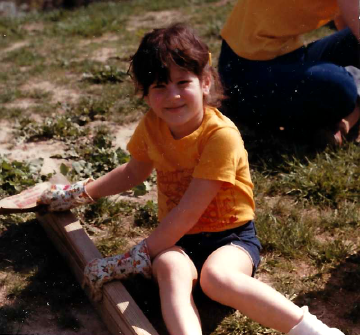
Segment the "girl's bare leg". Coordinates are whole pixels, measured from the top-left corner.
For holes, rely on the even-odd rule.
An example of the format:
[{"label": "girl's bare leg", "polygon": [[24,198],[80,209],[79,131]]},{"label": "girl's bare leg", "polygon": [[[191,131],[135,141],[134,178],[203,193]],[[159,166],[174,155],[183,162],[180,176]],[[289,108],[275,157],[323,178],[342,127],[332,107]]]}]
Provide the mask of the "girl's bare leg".
[{"label": "girl's bare leg", "polygon": [[210,298],[225,305],[235,308],[253,320],[263,325],[285,333],[289,332],[292,328],[300,322],[303,316],[303,311],[289,300],[269,286],[251,277],[252,269],[252,265],[249,255],[243,250],[233,246],[224,246],[211,254],[205,263],[201,272],[200,283],[203,290]]},{"label": "girl's bare leg", "polygon": [[169,333],[173,335],[202,335],[200,318],[192,297],[192,288],[198,277],[196,269],[193,263],[187,255],[179,247],[174,247],[163,252],[157,256],[153,262],[153,273],[159,285],[162,314]]}]

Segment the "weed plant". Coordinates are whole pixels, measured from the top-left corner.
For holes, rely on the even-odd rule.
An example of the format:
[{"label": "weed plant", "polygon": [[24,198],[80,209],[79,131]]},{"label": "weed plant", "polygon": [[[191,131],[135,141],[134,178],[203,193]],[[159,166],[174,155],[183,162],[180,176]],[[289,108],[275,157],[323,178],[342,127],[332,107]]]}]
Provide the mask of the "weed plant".
[{"label": "weed plant", "polygon": [[91,177],[97,178],[112,170],[116,167],[129,161],[129,156],[120,148],[113,148],[97,146],[100,142],[95,135],[93,141],[88,141],[76,147],[75,150],[80,159],[72,163],[72,169],[69,174],[73,178],[86,178]]},{"label": "weed plant", "polygon": [[88,133],[88,129],[82,127],[73,120],[66,115],[60,115],[56,116],[47,118],[40,124],[34,121],[27,117],[20,120],[20,125],[17,130],[16,134],[20,141],[28,142],[32,142],[40,140],[48,140],[53,138],[62,140],[63,139],[69,140],[84,136]]},{"label": "weed plant", "polygon": [[0,196],[1,198],[9,195],[13,195],[23,190],[40,182],[45,180],[48,176],[41,176],[40,173],[41,167],[43,163],[43,159],[41,158],[34,160],[30,162],[10,161],[5,156],[0,156]]}]

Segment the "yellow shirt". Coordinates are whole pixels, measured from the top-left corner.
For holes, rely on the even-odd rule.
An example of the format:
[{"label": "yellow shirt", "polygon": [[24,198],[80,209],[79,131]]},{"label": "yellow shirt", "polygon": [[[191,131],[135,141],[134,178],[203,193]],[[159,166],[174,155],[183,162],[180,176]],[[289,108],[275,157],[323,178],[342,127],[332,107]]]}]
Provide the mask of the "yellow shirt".
[{"label": "yellow shirt", "polygon": [[222,30],[221,35],[235,53],[241,57],[251,60],[269,60],[288,53],[295,50],[304,45],[302,38],[302,34],[309,32],[324,25],[333,19],[338,11],[337,0],[238,0]]},{"label": "yellow shirt", "polygon": [[196,224],[188,233],[211,232],[222,231],[237,227],[254,218],[253,185],[251,181],[247,154],[240,133],[232,121],[223,115],[216,108],[206,108],[203,121],[200,127],[191,134],[179,140],[175,140],[165,122],[156,116],[152,109],[145,115],[137,127],[127,147],[133,157],[140,161],[153,162],[157,173],[159,220],[163,219],[179,202],[193,178],[224,181],[224,184]]}]

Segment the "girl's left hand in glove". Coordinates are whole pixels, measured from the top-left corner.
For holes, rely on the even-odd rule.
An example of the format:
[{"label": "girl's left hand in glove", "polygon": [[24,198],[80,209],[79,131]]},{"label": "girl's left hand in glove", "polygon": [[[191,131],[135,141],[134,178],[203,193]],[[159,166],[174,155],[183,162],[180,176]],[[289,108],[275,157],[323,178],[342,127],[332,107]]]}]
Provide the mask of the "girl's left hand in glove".
[{"label": "girl's left hand in glove", "polygon": [[152,273],[151,266],[151,261],[145,239],[136,245],[127,253],[100,259],[94,259],[87,264],[84,270],[84,279],[83,286],[88,285],[90,289],[92,298],[96,301],[101,300],[102,296],[101,288],[106,283],[116,279],[123,279],[128,277],[133,274],[141,274],[150,279]]}]

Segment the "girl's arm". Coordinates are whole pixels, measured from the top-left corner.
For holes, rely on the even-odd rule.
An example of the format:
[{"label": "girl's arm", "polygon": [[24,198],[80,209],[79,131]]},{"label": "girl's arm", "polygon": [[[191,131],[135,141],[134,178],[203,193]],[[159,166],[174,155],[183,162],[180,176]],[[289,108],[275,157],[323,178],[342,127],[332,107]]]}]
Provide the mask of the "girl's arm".
[{"label": "girl's arm", "polygon": [[95,200],[102,197],[117,194],[128,190],[144,181],[151,173],[153,169],[153,163],[144,162],[131,158],[129,162],[122,165],[116,168],[105,175],[94,181],[86,185],[86,192]]},{"label": "girl's arm", "polygon": [[[89,285],[91,294],[96,301],[101,299],[101,287],[106,283],[114,279],[123,279],[134,273],[139,273],[150,278],[151,274],[151,260],[162,251],[172,247],[197,221],[220,189],[223,182],[199,179],[193,179],[178,206],[171,210],[167,216],[161,221],[159,225],[147,239],[142,241],[125,254],[99,259],[95,259],[88,263],[84,271],[84,284]],[[109,190],[113,190],[110,184],[117,180],[117,178],[125,173],[125,176],[130,175],[124,171],[128,168],[125,166],[124,168],[120,167],[107,180],[107,175],[103,177],[101,183],[99,181],[95,189],[101,191],[101,186],[105,187]],[[119,180],[123,187],[130,185],[130,183],[125,185]],[[130,179],[134,178],[134,181],[139,179],[130,176]],[[139,173],[139,177],[147,175]]]},{"label": "girl's arm", "polygon": [[148,248],[151,258],[153,258],[161,252],[171,247],[195,225],[201,216],[220,189],[223,183],[222,181],[218,181],[194,178],[187,189],[178,205],[169,212],[159,225],[146,240]]},{"label": "girl's arm", "polygon": [[337,0],[343,20],[347,27],[349,27],[352,32],[359,41],[360,41],[360,37],[359,16],[359,1],[357,0]]}]

